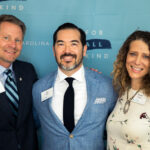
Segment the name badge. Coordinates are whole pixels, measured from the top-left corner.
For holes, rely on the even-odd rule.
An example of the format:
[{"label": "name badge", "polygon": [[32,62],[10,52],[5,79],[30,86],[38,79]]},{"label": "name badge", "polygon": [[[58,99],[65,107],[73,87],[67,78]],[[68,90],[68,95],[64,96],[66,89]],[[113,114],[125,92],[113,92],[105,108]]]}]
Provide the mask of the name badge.
[{"label": "name badge", "polygon": [[134,102],[140,104],[145,104],[146,100],[146,98],[144,94],[139,92],[132,100],[132,102]]},{"label": "name badge", "polygon": [[49,88],[51,89],[46,90],[41,93],[41,101],[44,101],[48,99],[53,96],[53,88]]},{"label": "name badge", "polygon": [[0,80],[0,93],[6,92],[5,91],[5,89],[2,83],[1,82]]}]

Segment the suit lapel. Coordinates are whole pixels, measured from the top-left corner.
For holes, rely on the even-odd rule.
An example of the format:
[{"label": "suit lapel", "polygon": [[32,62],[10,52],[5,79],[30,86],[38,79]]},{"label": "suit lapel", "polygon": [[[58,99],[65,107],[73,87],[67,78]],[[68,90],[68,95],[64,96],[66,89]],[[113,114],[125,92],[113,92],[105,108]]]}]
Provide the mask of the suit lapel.
[{"label": "suit lapel", "polygon": [[96,99],[96,91],[97,93],[96,82],[97,82],[96,79],[92,78],[92,76],[91,71],[90,71],[86,69],[85,70],[85,77],[86,81],[87,95],[87,103],[82,115],[77,124],[75,128],[75,130],[79,128],[78,127],[84,122],[84,119],[86,119],[85,115],[89,109],[89,107],[93,104],[95,99]]},{"label": "suit lapel", "polygon": [[[56,125],[57,123],[58,129],[58,131],[59,129],[61,133],[62,131],[62,130],[67,133],[68,133],[67,129],[65,128],[63,124],[57,116],[55,112],[53,110],[52,105],[51,107],[52,97],[48,98],[50,99],[44,101],[43,104],[44,102],[44,106],[46,109],[46,113],[47,117],[48,117],[52,116],[55,121]],[[46,86],[45,84],[45,90],[47,90],[51,88],[54,88],[55,81],[57,76],[57,72],[58,71],[54,72],[54,74],[50,76],[49,80],[48,81]]]},{"label": "suit lapel", "polygon": [[28,102],[24,100],[26,99],[23,97],[27,97],[24,95],[29,93],[25,93],[24,90],[25,89],[24,86],[26,81],[24,81],[24,73],[23,73],[21,68],[18,67],[20,66],[18,66],[16,61],[13,65],[13,69],[15,74],[15,78],[16,80],[17,86],[19,97],[19,105],[18,112],[17,125],[19,125],[21,121],[22,120],[23,120],[25,116],[25,112],[28,112],[26,111],[30,109],[28,107],[31,105],[28,105]]}]

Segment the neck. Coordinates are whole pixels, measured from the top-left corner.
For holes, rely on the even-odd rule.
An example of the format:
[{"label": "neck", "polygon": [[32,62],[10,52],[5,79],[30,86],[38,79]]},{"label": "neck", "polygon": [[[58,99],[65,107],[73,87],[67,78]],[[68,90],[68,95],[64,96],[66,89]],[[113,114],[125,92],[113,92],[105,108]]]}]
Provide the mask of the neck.
[{"label": "neck", "polygon": [[137,80],[131,80],[131,88],[135,90],[139,90],[141,87],[141,85],[142,81],[140,80],[141,81]]},{"label": "neck", "polygon": [[0,61],[0,65],[6,68],[9,68],[11,65],[11,63],[5,63]]}]

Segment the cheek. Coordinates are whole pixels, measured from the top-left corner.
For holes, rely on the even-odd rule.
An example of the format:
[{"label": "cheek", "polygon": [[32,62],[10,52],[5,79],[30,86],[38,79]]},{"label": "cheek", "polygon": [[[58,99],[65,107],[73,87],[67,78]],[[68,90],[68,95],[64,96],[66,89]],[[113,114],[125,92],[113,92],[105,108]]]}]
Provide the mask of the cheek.
[{"label": "cheek", "polygon": [[128,54],[126,58],[126,63],[129,63],[131,60],[130,56]]},{"label": "cheek", "polygon": [[150,63],[149,62],[144,65],[147,67],[147,70],[150,70]]},{"label": "cheek", "polygon": [[127,72],[131,71],[130,70],[130,61],[127,57],[126,61],[126,65],[125,63],[126,67]]},{"label": "cheek", "polygon": [[130,71],[130,67],[128,63],[126,63],[126,69],[128,73]]},{"label": "cheek", "polygon": [[126,65],[126,66],[130,67],[128,66],[135,62],[134,58],[128,55],[127,54]]},{"label": "cheek", "polygon": [[17,45],[18,52],[19,51],[23,50],[22,49],[22,44],[20,45],[21,44]]},{"label": "cheek", "polygon": [[59,53],[55,51],[54,56],[58,59],[56,60],[60,60],[60,58],[62,54]]},{"label": "cheek", "polygon": [[7,46],[7,44],[3,42],[0,42],[0,48],[3,49],[1,48],[6,48]]}]

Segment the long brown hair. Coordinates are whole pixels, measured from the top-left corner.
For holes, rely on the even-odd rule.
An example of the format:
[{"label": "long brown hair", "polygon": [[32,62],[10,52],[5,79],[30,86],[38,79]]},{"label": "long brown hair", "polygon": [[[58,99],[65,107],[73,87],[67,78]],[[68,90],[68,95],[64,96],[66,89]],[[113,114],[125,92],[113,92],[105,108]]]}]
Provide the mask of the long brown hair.
[{"label": "long brown hair", "polygon": [[[127,56],[130,46],[131,42],[135,41],[136,40],[141,40],[147,44],[150,52],[150,32],[145,31],[141,31],[140,30],[133,32],[125,41],[120,49],[118,54],[117,57],[116,61],[114,63],[114,68],[112,73],[113,77],[113,84],[116,90],[118,91],[120,97],[126,90],[126,89],[130,87],[131,85],[131,80],[127,71],[126,66],[126,60]],[[149,70],[148,74],[144,76],[142,84],[142,89],[147,96],[150,96],[150,67]]]}]

